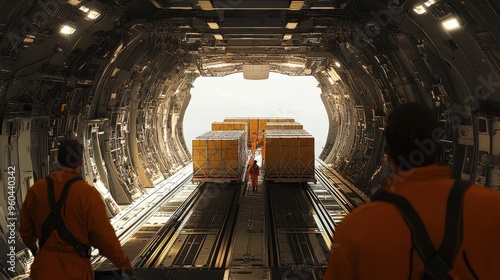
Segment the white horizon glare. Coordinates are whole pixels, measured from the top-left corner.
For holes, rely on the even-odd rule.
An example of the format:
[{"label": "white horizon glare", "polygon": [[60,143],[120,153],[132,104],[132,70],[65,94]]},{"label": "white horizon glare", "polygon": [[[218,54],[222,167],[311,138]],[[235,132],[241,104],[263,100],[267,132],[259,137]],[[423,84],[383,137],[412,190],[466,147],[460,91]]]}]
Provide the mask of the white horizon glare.
[{"label": "white horizon glare", "polygon": [[328,118],[325,107],[320,97],[321,90],[317,86],[319,82],[312,76],[290,76],[271,72],[268,80],[245,80],[242,73],[237,73],[222,77],[200,77],[195,80],[191,92],[191,99],[186,109],[183,124],[185,141],[190,151],[192,151],[192,140],[211,129],[211,122],[221,122],[224,118],[237,117],[289,117],[302,124],[305,130],[315,138],[315,157],[319,156],[325,144],[328,131]]}]

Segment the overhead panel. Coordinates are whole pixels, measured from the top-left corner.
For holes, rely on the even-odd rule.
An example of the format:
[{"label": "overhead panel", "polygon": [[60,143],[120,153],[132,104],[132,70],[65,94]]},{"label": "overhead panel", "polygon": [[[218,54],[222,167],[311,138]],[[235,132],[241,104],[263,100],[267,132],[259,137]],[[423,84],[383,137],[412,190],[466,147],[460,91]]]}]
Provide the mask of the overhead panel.
[{"label": "overhead panel", "polygon": [[[260,54],[270,55],[309,52],[313,49],[317,51],[326,51],[324,43],[344,21],[349,21],[348,12],[341,9],[346,4],[347,0],[248,0],[241,1],[222,0],[149,0],[156,8],[167,10],[174,10],[167,12],[169,16],[163,17],[183,35],[190,51],[194,54],[201,53],[213,55],[217,53],[232,53],[249,55]],[[261,79],[266,77],[249,75],[249,77]],[[250,63],[264,64],[260,59]]]},{"label": "overhead panel", "polygon": [[158,9],[162,8],[162,5],[156,0],[150,0],[150,2],[156,7],[154,8],[158,8]]},{"label": "overhead panel", "polygon": [[210,29],[219,29],[219,26],[217,22],[207,22],[207,26],[208,25]]},{"label": "overhead panel", "polygon": [[212,10],[214,9],[212,5],[211,1],[203,1],[202,0],[198,1],[198,3],[199,7],[203,10]]},{"label": "overhead panel", "polygon": [[301,8],[305,1],[274,0],[270,0],[236,1],[207,1],[199,0],[198,3],[199,7],[203,10],[288,10],[292,6],[298,10]]},{"label": "overhead panel", "polygon": [[291,3],[289,5],[289,9],[292,10],[301,10],[303,5],[305,1],[291,1]]},{"label": "overhead panel", "polygon": [[247,64],[243,65],[243,74],[245,79],[252,80],[259,80],[268,79],[269,77],[270,66],[267,64]]},{"label": "overhead panel", "polygon": [[68,0],[68,4],[75,6],[79,5],[82,1],[83,0]]},{"label": "overhead panel", "polygon": [[334,3],[330,1],[323,1],[319,2],[311,3],[309,8],[313,10],[328,10],[335,9]]},{"label": "overhead panel", "polygon": [[285,27],[287,29],[295,29],[297,27],[298,23],[299,22],[288,22]]}]

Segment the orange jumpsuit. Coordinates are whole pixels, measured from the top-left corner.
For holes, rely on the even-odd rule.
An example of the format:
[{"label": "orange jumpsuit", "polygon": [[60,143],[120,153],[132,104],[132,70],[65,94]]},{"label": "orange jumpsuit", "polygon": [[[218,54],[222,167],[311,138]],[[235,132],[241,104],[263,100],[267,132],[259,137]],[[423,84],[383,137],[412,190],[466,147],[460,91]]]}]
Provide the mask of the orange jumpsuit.
[{"label": "orange jumpsuit", "polygon": [[[69,191],[65,205],[61,208],[61,215],[67,228],[80,243],[98,248],[100,253],[109,259],[119,269],[127,270],[131,269],[131,262],[122,249],[118,239],[106,213],[105,206],[99,193],[95,188],[83,181],[79,181],[72,184]],[[55,229],[51,234],[42,248],[38,251],[32,264],[30,278],[35,279],[93,279],[93,271],[89,259],[80,257],[73,247],[62,240]],[[41,238],[41,226],[51,211],[48,200],[46,180],[42,179],[35,183],[28,191],[21,210],[21,220],[20,233],[23,241],[28,248],[35,248],[36,240]],[[65,182],[77,175],[73,170],[66,168],[61,168],[50,174],[54,182],[54,190],[56,201],[58,201]]]},{"label": "orange jumpsuit", "polygon": [[[360,206],[347,216],[337,228],[326,272],[323,279],[338,279],[343,280],[362,279],[416,279],[423,270],[424,265],[415,249],[412,248],[410,232],[399,211],[391,204],[383,202],[370,202]],[[450,273],[456,280],[475,279],[489,280],[500,279],[500,272],[497,267],[500,262],[500,243],[498,239],[500,235],[500,193],[478,185],[473,185],[465,193],[463,209],[463,241]],[[451,170],[447,167],[433,165],[414,169],[397,174],[390,178],[384,188],[407,198],[421,217],[436,249],[441,244],[444,233],[446,204],[453,181],[451,177]]]},{"label": "orange jumpsuit", "polygon": [[249,173],[250,173],[252,188],[252,190],[256,190],[258,185],[258,177],[260,172],[260,168],[257,164],[253,164],[250,168]]}]

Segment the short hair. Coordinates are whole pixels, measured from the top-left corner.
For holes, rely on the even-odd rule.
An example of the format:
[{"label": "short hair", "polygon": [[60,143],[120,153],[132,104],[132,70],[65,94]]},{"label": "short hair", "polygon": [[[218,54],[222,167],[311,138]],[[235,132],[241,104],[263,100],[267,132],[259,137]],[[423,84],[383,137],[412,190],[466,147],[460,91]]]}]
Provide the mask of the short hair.
[{"label": "short hair", "polygon": [[415,167],[427,166],[436,163],[440,152],[439,136],[444,134],[442,128],[441,131],[434,111],[416,102],[412,102],[398,106],[389,116],[385,130],[386,144],[386,150],[390,158],[397,164],[399,172],[409,170]]},{"label": "short hair", "polygon": [[257,163],[257,160],[254,160],[254,163]]},{"label": "short hair", "polygon": [[57,159],[60,165],[64,167],[76,168],[81,163],[83,155],[83,145],[76,140],[72,139],[68,139],[61,142],[59,146]]}]

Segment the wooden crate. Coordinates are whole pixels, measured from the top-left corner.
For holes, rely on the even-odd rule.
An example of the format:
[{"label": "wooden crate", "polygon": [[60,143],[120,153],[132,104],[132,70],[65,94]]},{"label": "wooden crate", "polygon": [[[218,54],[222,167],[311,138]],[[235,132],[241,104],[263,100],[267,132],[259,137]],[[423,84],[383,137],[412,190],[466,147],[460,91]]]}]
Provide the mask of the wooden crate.
[{"label": "wooden crate", "polygon": [[247,123],[245,122],[213,122],[211,126],[212,127],[212,131],[223,130],[242,130],[247,131]]},{"label": "wooden crate", "polygon": [[222,182],[241,181],[246,163],[247,155],[246,136],[244,131],[240,130],[231,130],[229,131],[210,131],[192,140],[193,174],[193,181],[216,182]]},{"label": "wooden crate", "polygon": [[285,123],[291,123],[296,121],[292,118],[281,118],[276,117],[272,118],[259,118],[257,138],[259,143],[259,144],[263,144],[267,127],[267,123],[271,122],[276,123],[274,122]]},{"label": "wooden crate", "polygon": [[248,124],[245,122],[213,122],[211,126],[212,127],[212,131],[217,131],[222,130],[220,131],[237,130],[243,130],[245,133],[245,145],[247,145],[248,141]]},{"label": "wooden crate", "polygon": [[248,145],[250,145],[252,141],[258,137],[258,132],[257,134],[258,128],[258,118],[240,117],[233,117],[231,118],[226,118],[225,117],[224,122],[232,122],[236,123],[245,122],[247,125],[247,141]]},{"label": "wooden crate", "polygon": [[246,122],[248,130],[248,144],[250,145],[252,141],[256,141],[261,145],[265,136],[265,131],[267,122],[295,122],[295,119],[291,118],[281,118],[277,117],[269,118],[245,117],[233,117],[229,118],[225,118],[223,122]]},{"label": "wooden crate", "polygon": [[267,122],[266,127],[266,131],[269,130],[281,130],[294,129],[298,129],[302,130],[303,129],[303,125],[301,123],[295,122]]},{"label": "wooden crate", "polygon": [[264,159],[265,165],[265,169],[264,180],[278,182],[315,182],[314,167],[314,138],[304,130],[266,130],[265,144],[266,150]]}]

